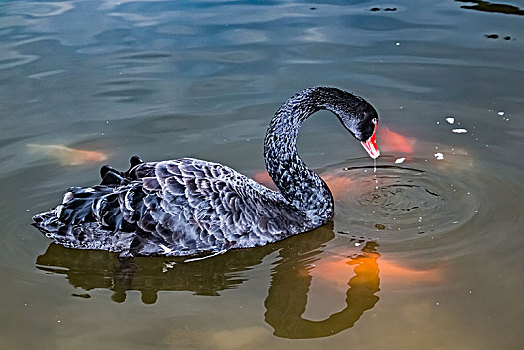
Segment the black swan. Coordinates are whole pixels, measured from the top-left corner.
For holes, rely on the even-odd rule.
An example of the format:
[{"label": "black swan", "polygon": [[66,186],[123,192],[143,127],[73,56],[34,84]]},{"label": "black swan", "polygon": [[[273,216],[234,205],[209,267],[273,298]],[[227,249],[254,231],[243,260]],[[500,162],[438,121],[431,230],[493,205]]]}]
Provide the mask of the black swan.
[{"label": "black swan", "polygon": [[362,98],[335,88],[317,87],[306,89],[287,100],[274,115],[265,136],[264,153],[267,170],[280,191],[271,190],[224,165],[196,159],[186,158],[156,162],[144,162],[136,156],[132,157],[130,169],[124,173],[107,166],[101,168],[102,183],[92,187],[72,187],[65,193],[62,203],[53,210],[33,216],[34,225],[48,237],[67,247],[82,249],[100,249],[118,253],[122,256],[186,256],[200,254],[217,254],[235,248],[244,248],[264,245],[322,226],[332,219],[334,212],[333,197],[325,182],[302,161],[296,150],[297,135],[302,123],[314,112],[324,109],[333,112],[349,132],[361,143],[372,158],[380,156],[375,140],[378,117],[376,110]]}]

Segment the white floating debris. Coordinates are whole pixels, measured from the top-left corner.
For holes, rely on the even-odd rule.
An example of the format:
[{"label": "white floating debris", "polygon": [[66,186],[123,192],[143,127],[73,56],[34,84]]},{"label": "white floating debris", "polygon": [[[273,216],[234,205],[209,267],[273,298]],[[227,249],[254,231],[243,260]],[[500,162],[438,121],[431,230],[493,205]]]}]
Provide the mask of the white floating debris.
[{"label": "white floating debris", "polygon": [[162,269],[162,272],[165,273],[169,271],[170,269],[174,268],[174,267],[177,263],[173,261],[169,261],[171,262],[164,262]]},{"label": "white floating debris", "polygon": [[405,157],[400,157],[402,158],[399,158],[395,160],[395,164],[401,164],[405,161]]},{"label": "white floating debris", "polygon": [[505,113],[506,112],[500,111],[497,113],[499,116],[503,116]]},{"label": "white floating debris", "polygon": [[357,247],[361,245],[361,243],[357,242],[353,244]]},{"label": "white floating debris", "polygon": [[442,153],[438,152],[434,154],[434,155],[437,160],[441,160],[444,159],[444,155]]},{"label": "white floating debris", "polygon": [[446,122],[448,122],[450,124],[454,124],[455,120],[455,118],[453,117],[448,117],[446,118]]},{"label": "white floating debris", "polygon": [[452,129],[452,132],[455,133],[461,134],[463,133],[467,133],[467,130],[462,128],[455,128],[457,129]]},{"label": "white floating debris", "polygon": [[400,44],[400,42],[396,42],[396,44],[394,45],[399,46]]}]

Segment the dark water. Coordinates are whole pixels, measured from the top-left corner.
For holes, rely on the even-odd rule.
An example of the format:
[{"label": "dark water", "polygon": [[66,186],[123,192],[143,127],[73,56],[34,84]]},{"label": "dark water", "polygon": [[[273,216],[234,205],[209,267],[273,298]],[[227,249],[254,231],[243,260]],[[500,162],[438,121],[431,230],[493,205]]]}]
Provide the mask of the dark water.
[{"label": "dark water", "polygon": [[[203,2],[148,1],[0,1],[0,223],[0,349],[317,349],[323,347],[363,349],[520,349],[523,345],[524,236],[523,222],[524,83],[524,2],[492,3],[484,1],[380,2],[215,1]],[[32,215],[56,205],[67,186],[96,184],[101,163],[127,169],[127,159],[135,153],[150,161],[189,156],[221,162],[263,180],[262,141],[270,117],[286,98],[308,86],[329,85],[353,91],[369,100],[381,114],[381,128],[392,132],[377,136],[383,151],[374,174],[372,161],[329,113],[319,113],[307,122],[300,134],[300,155],[327,180],[336,196],[337,213],[333,224],[267,247],[231,252],[217,257],[189,263],[160,258],[140,258],[124,261],[104,252],[68,250],[53,244],[29,225]],[[69,149],[101,152],[86,155]]]}]

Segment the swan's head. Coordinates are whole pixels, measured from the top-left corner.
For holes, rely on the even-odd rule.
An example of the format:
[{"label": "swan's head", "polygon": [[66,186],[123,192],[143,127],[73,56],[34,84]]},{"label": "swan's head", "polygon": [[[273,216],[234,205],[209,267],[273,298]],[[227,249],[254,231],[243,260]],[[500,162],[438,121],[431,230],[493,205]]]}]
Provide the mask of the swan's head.
[{"label": "swan's head", "polygon": [[375,136],[379,118],[378,119],[378,114],[374,107],[362,98],[351,94],[350,93],[341,91],[343,94],[334,106],[333,111],[338,117],[344,126],[356,139],[360,141],[367,153],[374,159],[380,155],[376,142]]},{"label": "swan's head", "polygon": [[360,131],[360,137],[355,136],[360,140],[362,145],[367,152],[371,158],[375,159],[380,156],[380,152],[376,143],[376,134],[378,123],[378,116],[376,112],[373,107],[369,105],[373,110],[374,114],[368,114],[366,111],[363,115],[364,121],[357,127]]}]

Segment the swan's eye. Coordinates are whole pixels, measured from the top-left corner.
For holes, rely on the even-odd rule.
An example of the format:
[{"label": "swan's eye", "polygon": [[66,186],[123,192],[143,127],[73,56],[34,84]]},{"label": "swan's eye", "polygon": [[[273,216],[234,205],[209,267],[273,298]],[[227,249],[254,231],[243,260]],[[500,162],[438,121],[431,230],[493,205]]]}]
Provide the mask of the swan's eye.
[{"label": "swan's eye", "polygon": [[372,123],[376,125],[378,122],[377,118],[373,118],[372,121]]}]

